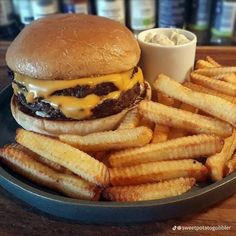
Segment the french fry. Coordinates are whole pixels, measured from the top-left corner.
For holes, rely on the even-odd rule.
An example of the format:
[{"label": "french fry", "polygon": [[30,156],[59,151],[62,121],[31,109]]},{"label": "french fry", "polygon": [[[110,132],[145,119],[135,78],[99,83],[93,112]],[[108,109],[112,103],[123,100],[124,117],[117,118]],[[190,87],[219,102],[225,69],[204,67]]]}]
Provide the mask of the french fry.
[{"label": "french fry", "polygon": [[160,92],[157,93],[158,101],[159,103],[169,106],[173,107],[177,107],[175,108],[179,107],[180,103],[178,100],[173,99],[173,98],[166,95]]},{"label": "french fry", "polygon": [[228,160],[230,160],[236,148],[236,129],[235,129],[232,135],[226,139],[225,140],[224,145],[221,151],[221,152],[207,158],[206,165],[208,167],[211,178],[213,181],[217,181],[223,179],[225,171],[226,166],[225,165]]},{"label": "french fry", "polygon": [[227,95],[219,92],[212,89],[207,88],[200,85],[195,84],[191,82],[185,82],[184,85],[185,86],[190,89],[195,91],[211,95],[215,96],[220,97],[232,103],[236,103],[236,97],[230,96]]},{"label": "french fry", "polygon": [[[179,128],[171,128],[170,132],[169,139],[173,139],[182,137],[187,136],[188,132],[186,130]],[[196,113],[196,115],[199,111],[199,109],[194,107],[190,105],[185,103],[181,103],[180,107],[178,108],[185,111],[190,111],[188,112]]]},{"label": "french fry", "polygon": [[222,78],[223,80],[228,82],[234,85],[236,85],[236,74],[234,73],[229,73],[231,74],[227,74]]},{"label": "french fry", "polygon": [[191,136],[169,140],[165,142],[154,144],[149,144],[143,147],[124,150],[112,153],[109,158],[109,162],[112,167],[123,167],[136,165],[144,163],[161,161],[165,161],[177,159],[190,159],[208,156],[212,155],[222,150],[223,144],[223,140],[216,136],[210,135],[195,135]]},{"label": "french fry", "polygon": [[224,81],[218,80],[213,79],[203,75],[200,75],[196,73],[191,73],[191,82],[195,83],[200,85],[217,91],[228,95],[231,96],[236,96],[236,86],[230,83]]},{"label": "french fry", "polygon": [[211,76],[215,76],[220,74],[231,73],[236,73],[236,67],[221,67],[217,68],[209,68],[199,69],[195,70],[195,73],[211,77]]},{"label": "french fry", "polygon": [[103,194],[104,198],[105,198],[112,201],[120,201],[124,202],[129,201],[139,201],[159,199],[176,196],[186,192],[190,189],[192,188],[192,187],[195,183],[196,182],[194,178],[179,178],[177,179],[169,180],[161,182],[149,184],[145,184],[133,186],[120,186],[108,187],[108,188],[104,190]]},{"label": "french fry", "polygon": [[137,127],[139,122],[140,118],[138,111],[138,110],[139,109],[135,108],[133,109],[127,113],[122,121],[119,126],[118,129],[129,129]]},{"label": "french fry", "polygon": [[150,120],[145,118],[146,117],[142,117],[140,120],[139,124],[138,125],[138,126],[142,126],[147,128],[151,130],[153,130],[155,125],[155,123],[151,121]]},{"label": "french fry", "polygon": [[108,131],[89,134],[85,136],[71,135],[59,135],[59,138],[61,141],[71,145],[84,151],[102,151],[106,150],[119,149],[135,147],[142,146],[150,142],[152,135],[152,131],[145,127],[141,126],[131,129],[123,129],[112,131]]},{"label": "french fry", "polygon": [[68,169],[74,173],[78,175],[92,183],[96,184],[100,186],[105,186],[109,184],[109,173],[107,167],[102,163],[93,158],[87,154],[58,140],[38,134],[28,131],[22,129],[18,129],[16,133],[16,141],[27,148],[49,160],[54,162]]},{"label": "french fry", "polygon": [[74,175],[60,173],[45,165],[35,160],[34,155],[31,157],[31,153],[24,149],[17,148],[15,144],[11,145],[8,145],[1,149],[0,150],[0,159],[8,166],[16,172],[20,174],[34,182],[40,185],[53,189],[73,198],[92,200],[98,200],[101,190],[100,188],[95,185],[88,182]]},{"label": "french fry", "polygon": [[219,97],[198,92],[192,90],[184,86],[177,82],[162,74],[158,76],[158,79],[154,82],[154,86],[157,90],[161,91],[174,98],[198,108],[218,118],[228,122],[232,124],[232,125],[236,125],[236,105]]},{"label": "french fry", "polygon": [[232,159],[228,160],[226,163],[226,175],[228,175],[236,171],[236,156],[234,153],[234,157],[233,155]]},{"label": "french fry", "polygon": [[209,55],[208,57],[207,55],[206,60],[210,63],[215,67],[221,67],[221,65],[211,57]]},{"label": "french fry", "polygon": [[202,133],[211,134],[215,134],[223,137],[227,137],[231,135],[232,131],[232,127],[227,123],[210,117],[204,116],[181,110],[176,108],[170,107],[157,103],[150,101],[141,101],[139,105],[139,111],[141,115],[154,122],[172,127],[179,128],[190,131],[193,133],[201,134]]},{"label": "french fry", "polygon": [[224,76],[225,77],[231,74],[232,73],[225,73],[223,74],[219,74],[215,76],[211,76],[210,78],[217,80],[224,80]]},{"label": "french fry", "polygon": [[167,180],[175,178],[184,177],[192,177],[199,181],[203,181],[206,179],[208,171],[206,167],[201,163],[191,159],[189,160],[182,160],[164,161],[147,163],[128,167],[109,168],[111,184],[114,186],[120,186],[142,184],[149,183],[153,183],[159,181]]},{"label": "french fry", "polygon": [[196,69],[208,68],[212,68],[216,67],[209,62],[201,59],[197,61],[196,64]]},{"label": "french fry", "polygon": [[29,149],[19,144],[15,143],[16,144],[11,144],[11,147],[16,149],[22,151],[41,163],[46,165],[55,170],[59,172],[70,174],[72,174],[73,173],[64,167],[60,165],[45,158],[33,152]]},{"label": "french fry", "polygon": [[166,141],[168,138],[169,133],[170,129],[168,126],[161,125],[159,124],[155,124],[155,126],[152,139],[151,143],[158,143]]}]

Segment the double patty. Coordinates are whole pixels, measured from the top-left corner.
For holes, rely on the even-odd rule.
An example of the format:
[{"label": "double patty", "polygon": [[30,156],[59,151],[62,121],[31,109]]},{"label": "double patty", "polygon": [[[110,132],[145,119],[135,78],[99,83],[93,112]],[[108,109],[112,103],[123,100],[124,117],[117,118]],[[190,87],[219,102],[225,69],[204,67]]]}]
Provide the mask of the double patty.
[{"label": "double patty", "polygon": [[[121,93],[120,97],[117,99],[107,99],[102,102],[92,109],[92,116],[88,119],[93,119],[100,118],[116,114],[127,108],[132,107],[136,103],[143,99],[146,95],[146,87],[144,90],[138,82],[133,88]],[[33,103],[27,103],[25,97],[22,93],[14,97],[14,102],[17,103],[21,111],[30,115],[55,120],[72,120],[67,118],[60,110],[53,107],[48,103],[43,100],[43,98],[39,98]],[[72,88],[61,90],[54,93],[51,95],[64,96],[71,96],[79,98],[82,98],[90,94],[95,94],[99,96],[103,96],[108,94],[111,92],[119,90],[114,84],[109,82],[110,83],[101,83],[94,87],[90,87],[89,85],[79,86]],[[132,77],[138,71],[135,67]],[[23,89],[27,89],[24,86]],[[18,84],[18,86],[22,86]]]}]

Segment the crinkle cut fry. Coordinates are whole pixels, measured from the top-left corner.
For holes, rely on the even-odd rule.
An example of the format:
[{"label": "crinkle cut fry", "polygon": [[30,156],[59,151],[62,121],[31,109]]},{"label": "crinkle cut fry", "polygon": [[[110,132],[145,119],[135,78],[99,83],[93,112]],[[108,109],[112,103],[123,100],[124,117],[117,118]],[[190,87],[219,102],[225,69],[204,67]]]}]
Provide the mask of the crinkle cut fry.
[{"label": "crinkle cut fry", "polygon": [[87,154],[77,149],[58,140],[28,131],[22,129],[18,129],[16,136],[16,141],[34,152],[66,168],[90,182],[96,184],[100,186],[107,186],[109,183],[109,175],[108,168],[104,164],[93,158]]},{"label": "crinkle cut fry", "polygon": [[231,158],[236,148],[236,130],[235,128],[233,134],[229,137],[225,139],[223,147],[220,153],[218,153],[207,158],[206,165],[208,167],[210,174],[211,178],[213,181],[217,181],[222,180],[225,174],[226,164]]},{"label": "crinkle cut fry", "polygon": [[110,173],[110,178],[112,186],[136,185],[139,184],[150,183],[167,180],[175,178],[184,177],[192,177],[199,181],[204,181],[207,177],[208,170],[203,164],[195,160],[189,159],[191,160],[176,160],[168,161],[152,162],[133,166],[127,167],[123,167],[111,168],[109,169]]},{"label": "crinkle cut fry", "polygon": [[191,132],[197,134],[205,133],[218,135],[222,137],[229,137],[232,133],[232,126],[227,123],[211,117],[201,115],[171,107],[163,105],[164,104],[157,103],[150,101],[142,101],[139,105],[139,111],[141,115],[153,122],[160,124],[165,125],[176,128],[180,128]]},{"label": "crinkle cut fry", "polygon": [[205,87],[197,84],[195,84],[191,82],[186,82],[185,81],[184,86],[192,90],[203,93],[215,96],[220,97],[232,103],[236,103],[236,97],[227,95],[223,93],[218,92],[218,91],[211,89]]},{"label": "crinkle cut fry", "polygon": [[84,151],[102,151],[115,149],[132,148],[130,147],[142,146],[150,142],[152,135],[152,131],[146,127],[141,126],[131,129],[120,129],[112,131],[99,132],[86,135],[87,136],[69,135],[60,135],[59,138],[61,141],[80,149]]},{"label": "crinkle cut fry", "polygon": [[221,151],[224,143],[223,139],[213,135],[193,135],[195,136],[190,136],[173,139],[165,142],[154,144],[149,144],[145,146],[138,148],[128,149],[112,153],[109,158],[109,162],[112,167],[122,167],[131,166],[144,163],[169,160],[189,159],[209,156]]},{"label": "crinkle cut fry", "polygon": [[13,143],[15,144],[11,144],[11,146],[19,150],[21,150],[23,151],[38,161],[44,164],[57,171],[67,174],[71,174],[73,173],[64,167],[43,157],[33,152],[29,149],[17,143]]},{"label": "crinkle cut fry", "polygon": [[209,56],[208,57],[207,55],[206,60],[210,63],[215,67],[221,67],[221,66],[216,60]]},{"label": "crinkle cut fry", "polygon": [[196,182],[194,178],[177,178],[179,179],[174,179],[166,181],[156,183],[131,186],[120,186],[108,187],[108,188],[104,190],[103,195],[106,199],[113,201],[123,201],[121,202],[130,201],[139,201],[159,199],[164,198],[176,196],[181,194],[189,190],[195,183]]},{"label": "crinkle cut fry", "polygon": [[158,76],[158,77],[154,83],[154,87],[159,91],[161,91],[174,98],[198,108],[203,111],[225,121],[226,121],[235,126],[236,124],[236,105],[226,100],[216,96],[206,94],[194,91],[182,85],[166,76],[162,74]]},{"label": "crinkle cut fry", "polygon": [[224,81],[212,79],[212,78],[192,72],[191,75],[191,81],[202,86],[215,90],[221,93],[223,93],[230,96],[236,96],[236,86],[230,83]]},{"label": "crinkle cut fry", "polygon": [[43,186],[53,189],[73,198],[92,200],[98,200],[101,190],[101,188],[82,179],[78,176],[58,172],[43,164],[35,160],[34,156],[30,153],[22,149],[17,148],[15,144],[11,144],[4,147],[0,149],[0,159],[8,166],[16,172],[36,183]]},{"label": "crinkle cut fry", "polygon": [[127,113],[124,118],[120,124],[117,129],[129,129],[137,127],[139,122],[140,118],[137,107],[136,107],[128,112]]},{"label": "crinkle cut fry", "polygon": [[195,70],[195,74],[196,73],[207,76],[214,76],[225,73],[236,73],[236,67],[220,67],[218,68],[209,68],[199,69]]}]

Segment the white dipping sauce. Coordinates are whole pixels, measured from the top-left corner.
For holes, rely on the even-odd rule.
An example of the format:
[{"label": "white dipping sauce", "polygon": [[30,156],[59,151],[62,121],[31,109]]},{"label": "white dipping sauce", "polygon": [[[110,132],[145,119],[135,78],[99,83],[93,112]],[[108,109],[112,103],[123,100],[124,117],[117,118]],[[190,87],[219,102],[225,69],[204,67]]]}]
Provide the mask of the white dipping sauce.
[{"label": "white dipping sauce", "polygon": [[152,43],[161,45],[165,46],[176,45],[182,45],[187,43],[191,41],[184,35],[180,33],[176,30],[173,30],[170,35],[168,38],[168,36],[164,34],[160,34],[153,32],[148,33],[145,38],[144,41],[147,43]]}]

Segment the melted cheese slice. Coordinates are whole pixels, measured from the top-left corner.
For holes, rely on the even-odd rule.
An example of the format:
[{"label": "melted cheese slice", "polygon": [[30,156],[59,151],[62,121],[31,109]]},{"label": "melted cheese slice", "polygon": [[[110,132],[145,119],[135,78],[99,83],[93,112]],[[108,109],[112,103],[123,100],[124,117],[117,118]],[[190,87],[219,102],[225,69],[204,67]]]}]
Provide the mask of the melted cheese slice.
[{"label": "melted cheese slice", "polygon": [[[118,99],[121,93],[132,88],[137,83],[143,84],[143,76],[142,72],[140,68],[138,68],[138,72],[134,74],[132,78],[131,78],[133,70],[117,74],[112,74],[98,77],[94,78],[87,78],[68,80],[41,80],[35,79],[19,74],[15,73],[15,81],[20,84],[26,87],[27,91],[23,90],[13,83],[13,89],[15,94],[23,93],[28,103],[33,103],[36,98],[41,98],[55,108],[61,110],[64,115],[68,118],[77,119],[83,119],[92,115],[91,110],[101,103],[107,99]],[[72,88],[77,86],[88,85],[92,87],[105,82],[110,82],[114,84],[118,89],[118,91],[112,92],[104,96],[98,96],[94,94],[90,94],[83,98],[78,98],[70,96],[60,96],[52,95],[54,92],[65,89]]]}]

